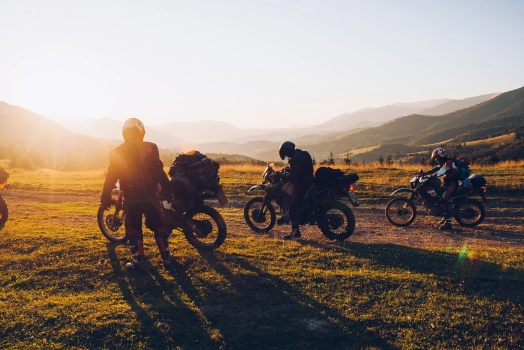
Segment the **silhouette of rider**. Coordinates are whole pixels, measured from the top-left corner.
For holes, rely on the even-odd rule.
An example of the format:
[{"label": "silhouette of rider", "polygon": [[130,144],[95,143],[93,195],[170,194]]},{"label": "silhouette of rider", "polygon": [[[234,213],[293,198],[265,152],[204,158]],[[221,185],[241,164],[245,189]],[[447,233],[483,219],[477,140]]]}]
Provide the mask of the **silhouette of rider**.
[{"label": "silhouette of rider", "polygon": [[286,157],[290,158],[288,162],[290,167],[286,180],[291,182],[294,186],[293,192],[290,200],[289,211],[292,226],[292,230],[290,234],[282,237],[287,240],[294,239],[301,237],[300,228],[300,211],[304,196],[307,191],[311,186],[314,180],[313,169],[313,162],[309,153],[295,148],[295,144],[289,141],[285,141],[280,145],[279,152],[280,157],[283,161]]},{"label": "silhouette of rider", "polygon": [[133,260],[125,265],[128,270],[136,270],[142,268],[145,262],[142,228],[142,216],[145,216],[148,228],[153,231],[163,264],[167,267],[172,264],[173,258],[168,248],[166,225],[157,193],[160,185],[162,192],[161,194],[171,198],[171,186],[160,159],[157,145],[149,142],[144,142],[145,128],[142,122],[134,117],[124,123],[122,131],[125,142],[110,151],[109,156],[110,161],[101,197],[101,205],[107,208],[112,204],[111,193],[118,179],[120,184],[120,188],[124,194],[123,209],[125,221],[125,230],[128,238]]},{"label": "silhouette of rider", "polygon": [[442,195],[442,201],[441,208],[443,212],[444,219],[441,221],[442,225],[438,228],[441,230],[448,230],[452,228],[451,217],[451,211],[449,207],[448,202],[453,192],[458,185],[459,175],[458,168],[454,160],[447,155],[446,151],[442,148],[437,148],[432,152],[431,159],[439,165],[422,174],[425,175],[430,175],[434,174],[438,177],[445,176],[444,181],[446,188],[445,192]]}]

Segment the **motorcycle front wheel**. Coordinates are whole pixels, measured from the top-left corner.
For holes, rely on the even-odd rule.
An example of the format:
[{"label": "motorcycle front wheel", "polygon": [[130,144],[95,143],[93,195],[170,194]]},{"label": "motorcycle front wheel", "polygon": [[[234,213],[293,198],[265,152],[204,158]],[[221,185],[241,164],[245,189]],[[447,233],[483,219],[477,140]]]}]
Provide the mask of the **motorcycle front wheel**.
[{"label": "motorcycle front wheel", "polygon": [[3,198],[4,197],[0,196],[0,230],[8,219],[8,208],[7,204]]},{"label": "motorcycle front wheel", "polygon": [[256,197],[249,200],[244,207],[244,217],[248,225],[254,232],[259,233],[265,233],[270,231],[274,226],[276,222],[276,213],[274,207],[270,203],[266,205],[262,197]]},{"label": "motorcycle front wheel", "polygon": [[215,249],[221,246],[226,239],[227,231],[226,225],[224,220],[220,213],[213,208],[206,205],[200,205],[190,209],[184,216],[187,225],[188,221],[190,226],[186,226],[182,230],[188,242],[198,249],[204,249],[208,250]]},{"label": "motorcycle front wheel", "polygon": [[352,235],[355,229],[355,218],[353,213],[349,207],[343,203],[338,201],[326,203],[321,209],[320,215],[316,216],[317,225],[327,239],[343,241]]},{"label": "motorcycle front wheel", "polygon": [[454,217],[458,223],[462,226],[469,227],[474,227],[480,224],[484,220],[485,216],[485,210],[483,205],[477,200],[472,198],[468,198],[465,202],[455,206],[454,211]]},{"label": "motorcycle front wheel", "polygon": [[395,198],[387,204],[385,211],[386,216],[389,222],[394,225],[400,227],[405,227],[411,224],[415,220],[416,216],[416,207],[412,202],[405,198]]},{"label": "motorcycle front wheel", "polygon": [[113,205],[106,209],[101,205],[98,210],[97,219],[98,225],[102,233],[110,242],[117,243],[123,243],[127,241],[127,237],[125,231],[123,217],[123,211],[116,212],[115,206]]}]

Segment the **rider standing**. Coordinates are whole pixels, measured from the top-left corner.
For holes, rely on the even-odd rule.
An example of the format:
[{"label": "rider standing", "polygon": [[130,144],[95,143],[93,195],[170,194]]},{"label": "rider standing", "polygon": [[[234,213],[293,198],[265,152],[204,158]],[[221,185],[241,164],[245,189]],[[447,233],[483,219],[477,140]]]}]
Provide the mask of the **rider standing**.
[{"label": "rider standing", "polygon": [[295,144],[289,141],[285,141],[280,145],[279,152],[280,157],[283,161],[286,157],[290,158],[288,162],[290,167],[289,173],[286,179],[291,182],[294,186],[293,192],[290,201],[289,210],[292,227],[292,232],[282,238],[288,240],[301,237],[300,229],[299,225],[300,221],[300,208],[305,194],[312,184],[314,180],[313,169],[313,162],[311,156],[307,151],[303,151],[299,149],[295,149]]},{"label": "rider standing", "polygon": [[124,123],[122,130],[124,143],[110,151],[109,156],[110,161],[101,197],[101,206],[108,207],[112,204],[111,193],[118,179],[120,184],[120,188],[124,194],[123,208],[125,220],[125,231],[128,238],[133,260],[125,265],[127,269],[134,270],[142,268],[145,262],[142,228],[142,215],[146,217],[147,226],[153,231],[163,264],[167,267],[172,264],[173,258],[168,248],[166,225],[157,193],[160,185],[163,194],[171,196],[171,186],[162,166],[157,145],[149,142],[144,142],[145,128],[142,122],[134,117]]},{"label": "rider standing", "polygon": [[445,176],[444,181],[446,188],[445,192],[442,195],[442,202],[441,207],[444,217],[442,224],[439,228],[441,230],[448,230],[452,228],[451,219],[451,212],[448,203],[451,195],[458,185],[459,177],[459,173],[458,168],[454,160],[447,155],[446,151],[442,148],[437,148],[432,152],[431,159],[439,165],[422,174],[425,175],[429,175],[434,174],[438,177]]}]

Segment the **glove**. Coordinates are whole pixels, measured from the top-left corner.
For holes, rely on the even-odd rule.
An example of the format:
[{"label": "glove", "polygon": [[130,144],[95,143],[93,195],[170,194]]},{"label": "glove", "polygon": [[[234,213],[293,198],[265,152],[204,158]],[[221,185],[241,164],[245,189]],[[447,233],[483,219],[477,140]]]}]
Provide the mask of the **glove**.
[{"label": "glove", "polygon": [[113,201],[110,195],[108,196],[101,196],[100,202],[102,207],[105,209],[109,209],[113,203]]},{"label": "glove", "polygon": [[173,203],[175,199],[174,196],[174,195],[171,191],[170,193],[164,194],[162,196],[163,200],[167,201],[167,203]]}]

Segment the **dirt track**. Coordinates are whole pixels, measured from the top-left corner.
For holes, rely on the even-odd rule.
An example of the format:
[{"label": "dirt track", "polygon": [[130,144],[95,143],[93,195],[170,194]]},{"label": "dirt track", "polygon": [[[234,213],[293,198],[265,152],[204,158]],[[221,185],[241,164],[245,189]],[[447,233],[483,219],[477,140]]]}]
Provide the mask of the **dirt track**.
[{"label": "dirt track", "polygon": [[[441,218],[428,216],[421,208],[417,207],[417,217],[412,225],[406,228],[395,227],[388,222],[384,213],[385,202],[362,203],[361,207],[353,208],[356,219],[356,228],[354,234],[346,241],[370,244],[395,244],[419,248],[428,247],[439,247],[454,248],[461,247],[466,243],[470,246],[499,248],[504,247],[524,247],[524,209],[520,208],[508,209],[493,208],[488,206],[486,210],[486,218],[482,224],[475,228],[462,227],[453,221],[453,229],[445,232],[438,230],[438,222]],[[5,199],[13,204],[13,209],[23,202],[60,203],[67,202],[98,202],[98,195],[94,193],[90,194],[55,194],[51,195],[43,193],[11,192]],[[227,207],[234,210],[238,210],[239,219],[228,222],[228,232],[235,235],[256,235],[262,237],[266,236],[278,238],[290,232],[290,225],[277,226],[267,235],[258,235],[252,232],[243,221],[242,209],[246,199],[240,196],[231,198]],[[304,226],[302,230],[303,234],[302,240],[311,240],[329,242],[321,233],[317,227]],[[15,219],[15,215],[11,215],[10,220]]]}]

